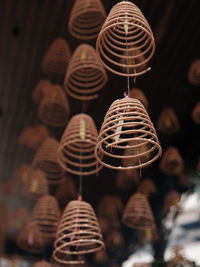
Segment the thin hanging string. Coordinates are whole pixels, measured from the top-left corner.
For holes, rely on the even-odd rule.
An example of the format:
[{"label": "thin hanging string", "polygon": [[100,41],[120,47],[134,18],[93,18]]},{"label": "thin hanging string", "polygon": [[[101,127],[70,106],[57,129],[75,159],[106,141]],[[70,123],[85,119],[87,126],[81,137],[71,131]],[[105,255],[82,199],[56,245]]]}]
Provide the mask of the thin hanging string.
[{"label": "thin hanging string", "polygon": [[130,72],[129,67],[128,52],[128,47],[127,32],[126,35],[126,57],[127,71],[127,91],[129,97],[130,95]]}]

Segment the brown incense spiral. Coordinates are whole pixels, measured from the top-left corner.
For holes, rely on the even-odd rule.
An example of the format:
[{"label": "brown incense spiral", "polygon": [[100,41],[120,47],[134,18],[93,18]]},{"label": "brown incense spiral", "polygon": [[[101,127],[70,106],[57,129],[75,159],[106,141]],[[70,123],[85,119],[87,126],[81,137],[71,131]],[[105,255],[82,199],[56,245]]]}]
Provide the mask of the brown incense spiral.
[{"label": "brown incense spiral", "polygon": [[106,17],[106,13],[104,8],[101,2],[101,0],[76,0],[73,6],[71,11],[68,25],[68,29],[71,34],[72,35],[76,38],[78,39],[85,40],[95,39],[97,37],[103,23]]},{"label": "brown incense spiral", "polygon": [[193,61],[189,69],[188,74],[188,81],[192,84],[197,86],[200,85],[200,59],[197,59]]},{"label": "brown incense spiral", "polygon": [[34,207],[32,213],[32,220],[35,222],[39,229],[43,237],[51,238],[55,237],[55,235],[60,218],[61,214],[59,208],[56,198],[50,195],[47,195],[40,197]]},{"label": "brown incense spiral", "polygon": [[72,97],[81,100],[90,100],[98,97],[97,92],[104,86],[107,81],[107,76],[106,72],[97,55],[95,49],[91,46],[87,44],[82,44],[77,47],[71,59],[65,76],[64,85],[67,93]]},{"label": "brown incense spiral", "polygon": [[192,111],[192,112],[191,116],[194,122],[198,124],[200,124],[200,102],[197,102]]},{"label": "brown incense spiral", "polygon": [[99,163],[106,167],[117,170],[134,169],[145,167],[152,163],[160,156],[162,152],[156,132],[147,112],[139,100],[127,97],[114,101],[107,112],[99,134],[95,151],[96,156]]},{"label": "brown incense spiral", "polygon": [[44,141],[38,149],[36,153],[32,164],[34,168],[37,168],[41,170],[45,173],[49,184],[58,184],[63,181],[62,180],[63,171],[58,162],[56,154],[59,146],[59,144],[57,140],[49,137]]},{"label": "brown incense spiral", "polygon": [[33,102],[36,102],[34,103],[39,104],[43,98],[45,94],[47,94],[51,86],[51,82],[50,81],[46,79],[43,79],[39,81],[34,89],[32,93],[32,98]]},{"label": "brown incense spiral", "polygon": [[161,112],[157,122],[157,127],[159,131],[165,134],[174,134],[179,131],[180,127],[180,123],[176,114],[172,108],[164,108]]},{"label": "brown incense spiral", "polygon": [[[151,29],[147,21],[139,8],[134,4],[128,1],[121,1],[114,6],[111,10],[107,18],[102,27],[97,39],[96,48],[102,62],[107,69],[116,74],[122,76],[128,76],[135,77],[143,74],[147,72],[150,68],[145,67],[153,55],[155,51],[155,46],[154,37]],[[126,74],[124,71],[125,67],[127,70]]]},{"label": "brown incense spiral", "polygon": [[90,175],[96,173],[102,167],[97,168],[97,163],[94,152],[96,144],[97,138],[97,130],[95,124],[93,120],[89,115],[81,113],[72,117],[67,126],[65,130],[61,139],[57,154],[58,156],[58,161],[61,167],[68,172],[73,174],[80,175]]},{"label": "brown incense spiral", "polygon": [[143,104],[146,109],[147,110],[148,110],[149,104],[147,97],[145,95],[141,89],[136,88],[132,88],[130,91],[129,96],[130,97],[137,99]]},{"label": "brown incense spiral", "polygon": [[136,229],[146,229],[144,228],[152,227],[153,224],[154,226],[154,219],[151,208],[146,197],[142,194],[140,193],[136,193],[131,196],[126,205],[122,218],[122,222],[128,226],[128,227]]},{"label": "brown incense spiral", "polygon": [[66,259],[71,256],[78,256],[86,254],[93,253],[103,248],[104,244],[98,222],[94,211],[90,204],[84,201],[76,200],[70,202],[66,207],[63,214],[57,230],[54,246],[53,258],[58,262],[63,264],[72,263],[79,263],[79,260],[73,262]]},{"label": "brown incense spiral", "polygon": [[49,88],[49,89],[47,93],[43,98],[39,106],[38,113],[39,119],[40,117],[41,121],[47,125],[54,127],[60,127],[65,126],[66,122],[67,122],[70,111],[69,103],[65,93],[64,94],[63,88],[59,85],[54,85]]},{"label": "brown incense spiral", "polygon": [[71,54],[70,48],[66,40],[62,38],[56,38],[51,44],[47,50],[42,63],[42,69],[45,73],[52,74],[61,75],[65,73]]}]

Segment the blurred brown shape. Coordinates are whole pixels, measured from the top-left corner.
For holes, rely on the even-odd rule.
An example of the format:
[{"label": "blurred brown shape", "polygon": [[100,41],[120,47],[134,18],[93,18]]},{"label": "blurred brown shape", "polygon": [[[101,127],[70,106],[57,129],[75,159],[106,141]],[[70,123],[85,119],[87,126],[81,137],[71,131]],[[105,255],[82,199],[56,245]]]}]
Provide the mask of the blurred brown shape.
[{"label": "blurred brown shape", "polygon": [[178,192],[174,190],[170,191],[169,191],[165,197],[163,206],[163,210],[166,214],[167,213],[169,212],[171,207],[173,206],[177,208],[178,208],[178,204],[180,200],[181,196],[182,195]]},{"label": "blurred brown shape", "polygon": [[178,175],[181,173],[182,173],[184,166],[184,162],[182,157],[177,148],[173,147],[167,147],[169,148],[165,149],[162,157],[160,163],[160,169],[164,174],[171,175]]},{"label": "blurred brown shape", "polygon": [[135,263],[135,265],[134,263],[132,267],[150,267],[150,264],[146,263]]},{"label": "blurred brown shape", "polygon": [[124,238],[120,231],[115,229],[108,233],[108,234],[105,240],[106,246],[106,248],[113,252],[115,251],[115,252],[123,249],[125,244]]},{"label": "blurred brown shape", "polygon": [[15,182],[13,179],[9,179],[4,181],[3,182],[1,185],[0,190],[1,194],[5,195],[14,196],[16,194],[17,190]]},{"label": "blurred brown shape", "polygon": [[196,86],[200,85],[200,59],[195,59],[197,60],[194,60],[190,66],[188,73],[188,80],[192,85],[196,85]]},{"label": "blurred brown shape", "polygon": [[147,198],[157,193],[157,189],[155,185],[151,179],[149,178],[145,178],[145,180],[144,178],[139,186],[138,191],[142,194],[146,196]]},{"label": "blurred brown shape", "polygon": [[34,263],[32,267],[51,267],[52,265],[46,261],[44,260],[40,260],[42,261],[39,261],[35,263]]},{"label": "blurred brown shape", "polygon": [[68,26],[68,29],[71,35],[72,35],[76,38],[82,40],[87,40],[94,39],[97,37],[103,23],[106,17],[106,13],[103,5],[101,1],[102,0],[75,0],[70,14]]},{"label": "blurred brown shape", "polygon": [[17,245],[23,250],[33,253],[40,253],[44,250],[45,246],[45,243],[42,236],[40,231],[36,224],[32,222],[27,222],[25,225],[17,238]]},{"label": "blurred brown shape", "polygon": [[25,186],[28,181],[29,175],[30,170],[32,169],[31,165],[23,164],[21,165],[15,170],[13,174],[12,179],[17,188],[19,187],[20,190]]},{"label": "blurred brown shape", "polygon": [[[0,255],[4,254],[5,253],[6,245],[5,247],[6,243],[5,233],[4,229],[0,228]],[[1,259],[1,255],[0,257]],[[1,263],[0,265],[1,267]]]},{"label": "blurred brown shape", "polygon": [[200,102],[197,102],[192,111],[192,115],[191,113],[192,118],[195,123],[200,124]]},{"label": "blurred brown shape", "polygon": [[129,97],[130,96],[132,98],[138,99],[144,106],[146,109],[147,110],[148,110],[149,104],[147,97],[145,95],[141,89],[136,88],[132,88],[130,91]]},{"label": "blurred brown shape", "polygon": [[7,207],[5,203],[0,203],[0,219],[1,217],[0,224],[0,230],[1,230],[5,231],[7,228],[9,221],[9,217]]},{"label": "blurred brown shape", "polygon": [[180,123],[178,118],[176,114],[172,108],[164,108],[161,112],[158,118],[157,123],[157,127],[160,132],[164,134],[173,134],[177,133],[180,129]]},{"label": "blurred brown shape", "polygon": [[108,256],[105,250],[106,249],[102,249],[100,250],[95,253],[93,258],[94,262],[98,263],[99,264],[104,264],[108,262]]},{"label": "blurred brown shape", "polygon": [[95,49],[91,45],[85,44],[80,44],[76,49],[70,61],[65,77],[64,84],[66,92],[72,97],[81,100],[90,100],[98,97],[97,92],[104,86],[107,81],[107,76],[106,72],[97,55]]},{"label": "blurred brown shape", "polygon": [[42,170],[46,175],[46,177],[48,181],[48,183],[53,185],[58,184],[62,182],[62,179],[63,171],[59,164],[57,160],[57,155],[56,155],[59,145],[58,141],[54,138],[48,138],[44,141],[38,149],[35,155],[33,162],[33,167]]},{"label": "blurred brown shape", "polygon": [[71,53],[70,48],[66,40],[62,38],[58,38],[54,40],[48,48],[45,54],[42,64],[42,69],[45,73],[52,74],[61,75],[65,73],[67,68],[68,63],[71,56]]},{"label": "blurred brown shape", "polygon": [[142,230],[146,228],[152,227],[153,224],[154,226],[154,219],[152,211],[147,199],[143,194],[139,193],[136,193],[131,196],[126,205],[123,214],[122,218],[122,222],[131,228]]},{"label": "blurred brown shape", "polygon": [[60,142],[57,154],[58,156],[58,161],[61,167],[66,171],[73,174],[87,176],[85,175],[90,175],[98,172],[101,166],[97,167],[97,163],[94,152],[96,144],[97,138],[97,130],[93,118],[86,114],[82,113],[73,116],[67,125]]},{"label": "blurred brown shape", "polygon": [[129,191],[133,190],[133,189],[137,184],[139,180],[139,176],[137,170],[133,169],[134,170],[127,170],[119,171],[117,175],[116,183],[117,187],[124,191]]},{"label": "blurred brown shape", "polygon": [[26,146],[32,149],[37,149],[44,140],[49,136],[49,132],[47,128],[44,125],[40,124],[38,125],[28,127],[24,127],[18,138],[18,143]]},{"label": "blurred brown shape", "polygon": [[32,98],[34,103],[39,104],[43,98],[48,92],[51,87],[51,83],[50,81],[46,79],[43,79],[39,81],[34,89],[32,93]]},{"label": "blurred brown shape", "polygon": [[[53,256],[54,260],[62,264],[77,264],[81,263],[79,256],[82,255],[96,252],[104,247],[104,243],[102,239],[102,235],[99,226],[95,213],[91,205],[87,202],[78,200],[74,200],[69,202],[65,209],[58,227],[55,240]],[[76,260],[66,259],[71,256],[77,256]]]},{"label": "blurred brown shape", "polygon": [[145,229],[140,231],[139,234],[139,243],[140,245],[144,245],[145,241],[156,241],[160,240],[160,236],[159,235],[155,224],[153,225],[152,226],[152,227],[145,228]]}]

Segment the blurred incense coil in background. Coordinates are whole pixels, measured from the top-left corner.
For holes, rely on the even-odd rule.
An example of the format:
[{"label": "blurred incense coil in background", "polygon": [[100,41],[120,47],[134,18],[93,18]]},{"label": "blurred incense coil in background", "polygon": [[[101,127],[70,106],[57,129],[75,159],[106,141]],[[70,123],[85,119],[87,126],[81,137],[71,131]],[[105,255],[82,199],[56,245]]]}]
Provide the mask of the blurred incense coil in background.
[{"label": "blurred incense coil in background", "polygon": [[147,110],[148,110],[149,104],[147,97],[145,95],[141,89],[135,88],[133,88],[130,90],[129,97],[138,99],[144,106],[146,109]]},{"label": "blurred incense coil in background", "polygon": [[200,125],[200,101],[196,103],[192,111],[191,116],[193,120],[195,123]]},{"label": "blurred incense coil in background", "polygon": [[107,236],[105,240],[106,248],[111,251],[114,252],[119,251],[123,249],[125,245],[125,242],[122,234],[119,230],[115,229],[115,230],[110,231]]},{"label": "blurred incense coil in background", "polygon": [[188,81],[193,85],[199,86],[200,84],[200,59],[195,59],[197,60],[194,60],[190,66],[188,73]]},{"label": "blurred incense coil in background", "polygon": [[180,123],[178,118],[176,114],[172,108],[164,108],[161,112],[157,121],[157,127],[160,132],[164,134],[173,134],[177,133],[180,129]]},{"label": "blurred incense coil in background", "polygon": [[138,173],[137,170],[133,169],[134,170],[127,170],[119,171],[117,175],[116,184],[116,185],[120,190],[125,191],[132,191],[136,186],[140,178]]},{"label": "blurred incense coil in background", "polygon": [[166,213],[168,213],[173,205],[175,207],[178,208],[179,200],[180,202],[181,195],[180,193],[174,190],[172,190],[168,192],[164,199],[163,210]]},{"label": "blurred incense coil in background", "polygon": [[34,103],[39,104],[43,98],[48,92],[51,87],[51,85],[52,85],[50,81],[46,79],[43,79],[41,80],[37,83],[35,88],[34,89],[32,93],[32,98],[33,102],[36,102]]},{"label": "blurred incense coil in background", "polygon": [[147,198],[157,193],[157,189],[155,185],[151,179],[150,178],[146,178],[142,180],[138,188],[138,191],[147,197]]}]

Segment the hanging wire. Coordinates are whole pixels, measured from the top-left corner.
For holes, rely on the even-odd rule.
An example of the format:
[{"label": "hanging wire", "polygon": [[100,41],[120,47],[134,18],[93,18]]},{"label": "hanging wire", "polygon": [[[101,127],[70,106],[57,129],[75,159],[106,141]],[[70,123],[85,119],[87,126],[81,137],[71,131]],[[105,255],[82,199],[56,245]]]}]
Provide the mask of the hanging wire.
[{"label": "hanging wire", "polygon": [[126,56],[127,70],[127,86],[128,96],[130,96],[130,74],[129,76],[130,72],[129,68],[128,63],[129,65],[128,56],[128,47],[127,32],[126,35]]}]

